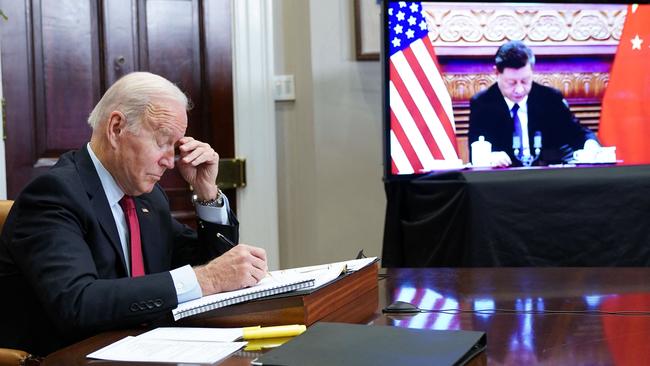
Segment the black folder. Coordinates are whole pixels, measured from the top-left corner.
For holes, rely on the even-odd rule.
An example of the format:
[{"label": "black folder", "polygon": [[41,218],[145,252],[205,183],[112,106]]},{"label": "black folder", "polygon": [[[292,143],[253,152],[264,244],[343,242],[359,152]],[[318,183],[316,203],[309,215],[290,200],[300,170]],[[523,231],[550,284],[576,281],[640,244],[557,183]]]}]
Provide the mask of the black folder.
[{"label": "black folder", "polygon": [[463,365],[486,348],[486,337],[484,332],[470,331],[413,329],[387,326],[378,326],[322,322],[309,327],[306,332],[281,346],[264,354],[252,362],[253,365],[280,365],[284,366],[305,365],[319,366],[324,365],[370,365],[374,366],[389,365]]}]

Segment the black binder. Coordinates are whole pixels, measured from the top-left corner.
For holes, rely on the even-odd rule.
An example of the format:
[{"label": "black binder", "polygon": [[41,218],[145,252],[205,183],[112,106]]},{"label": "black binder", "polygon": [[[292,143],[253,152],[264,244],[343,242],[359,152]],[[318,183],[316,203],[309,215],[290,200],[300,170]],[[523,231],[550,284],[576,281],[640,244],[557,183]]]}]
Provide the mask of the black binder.
[{"label": "black binder", "polygon": [[486,336],[484,332],[447,330],[428,330],[394,327],[336,323],[318,323],[308,328],[306,332],[281,346],[266,353],[251,363],[255,365],[280,365],[284,366],[303,365],[353,365],[357,366],[406,365],[463,365],[486,348]]}]

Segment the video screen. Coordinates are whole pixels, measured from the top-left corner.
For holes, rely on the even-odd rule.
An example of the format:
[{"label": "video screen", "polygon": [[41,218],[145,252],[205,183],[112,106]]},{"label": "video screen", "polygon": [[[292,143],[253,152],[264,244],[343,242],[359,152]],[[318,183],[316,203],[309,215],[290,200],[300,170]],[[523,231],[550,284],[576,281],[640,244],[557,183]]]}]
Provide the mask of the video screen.
[{"label": "video screen", "polygon": [[383,5],[383,29],[385,160],[387,177],[454,169],[506,169],[519,167],[642,164],[650,163],[650,144],[645,143],[650,131],[650,5],[563,3],[494,3],[385,1]]}]

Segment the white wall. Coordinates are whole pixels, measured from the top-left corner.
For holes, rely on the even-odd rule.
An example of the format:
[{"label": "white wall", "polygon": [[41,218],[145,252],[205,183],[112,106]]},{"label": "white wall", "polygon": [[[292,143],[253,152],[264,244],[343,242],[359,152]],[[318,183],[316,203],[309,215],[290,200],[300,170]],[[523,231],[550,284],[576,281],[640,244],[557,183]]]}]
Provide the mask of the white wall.
[{"label": "white wall", "polygon": [[380,256],[386,204],[382,180],[381,68],[379,62],[357,62],[354,56],[354,23],[353,0],[275,0],[274,5],[275,74],[294,74],[296,82],[296,102],[276,102],[280,243],[281,268],[351,258],[362,248],[367,255]]}]

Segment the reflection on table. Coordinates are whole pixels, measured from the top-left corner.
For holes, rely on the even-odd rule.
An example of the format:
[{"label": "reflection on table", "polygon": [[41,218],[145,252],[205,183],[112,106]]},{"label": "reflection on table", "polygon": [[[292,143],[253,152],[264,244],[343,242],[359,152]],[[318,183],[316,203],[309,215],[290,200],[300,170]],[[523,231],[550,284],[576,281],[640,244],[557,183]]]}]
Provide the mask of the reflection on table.
[{"label": "reflection on table", "polygon": [[[372,324],[426,329],[477,330],[487,332],[487,351],[480,356],[491,365],[641,365],[650,364],[650,354],[646,351],[650,338],[650,268],[429,268],[425,269],[389,269],[379,280],[379,305]],[[50,355],[43,365],[121,365],[126,364],[85,359],[85,355],[134,332],[122,331],[106,333],[81,342]],[[450,311],[397,316],[381,314],[381,309],[397,300],[406,301],[425,309]],[[224,361],[222,365],[247,365],[261,353],[240,351]],[[595,314],[598,312],[645,312],[634,315]],[[552,311],[575,312],[592,312],[580,314],[551,313]]]},{"label": "reflection on table", "polygon": [[[449,311],[417,314],[413,316],[382,316],[374,323],[422,329],[457,329],[486,331],[488,341],[487,356],[488,364],[502,365],[559,364],[574,365],[630,365],[650,364],[650,354],[646,351],[650,336],[650,284],[646,284],[650,269],[597,268],[507,268],[483,269],[399,269],[389,270],[380,303],[390,303],[397,300],[409,302],[423,309]],[[623,312],[628,311],[648,312],[644,315],[615,315],[595,314],[595,312]],[[553,314],[554,311],[577,312],[592,312],[581,314]]]}]

